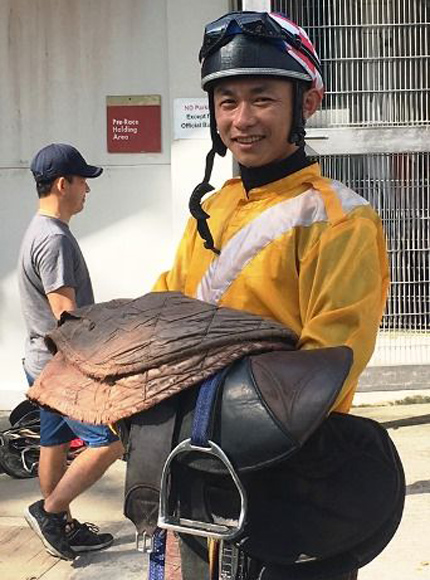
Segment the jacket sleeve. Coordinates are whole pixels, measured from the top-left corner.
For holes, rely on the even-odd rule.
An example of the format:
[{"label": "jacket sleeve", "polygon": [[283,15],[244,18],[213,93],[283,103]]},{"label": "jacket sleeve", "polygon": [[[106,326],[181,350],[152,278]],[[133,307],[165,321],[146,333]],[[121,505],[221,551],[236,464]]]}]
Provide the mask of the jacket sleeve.
[{"label": "jacket sleeve", "polygon": [[339,411],[349,411],[359,376],[369,360],[374,349],[377,333],[386,302],[388,282],[388,264],[384,237],[379,219],[375,214],[373,219],[366,217],[351,217],[327,228],[322,234],[319,240],[304,257],[300,265],[299,285],[300,307],[303,328],[298,347],[305,349],[344,345],[349,346],[353,351],[354,363],[334,408]]},{"label": "jacket sleeve", "polygon": [[190,218],[188,222],[182,238],[177,250],[174,262],[171,269],[162,273],[151,290],[155,292],[164,291],[179,291],[184,293],[188,270],[191,263],[192,252],[195,241],[196,231],[195,220]]}]

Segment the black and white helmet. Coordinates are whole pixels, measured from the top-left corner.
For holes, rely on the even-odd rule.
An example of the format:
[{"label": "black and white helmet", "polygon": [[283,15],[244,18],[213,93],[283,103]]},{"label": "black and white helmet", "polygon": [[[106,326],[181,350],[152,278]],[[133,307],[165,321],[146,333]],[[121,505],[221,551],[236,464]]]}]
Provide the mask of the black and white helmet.
[{"label": "black and white helmet", "polygon": [[212,148],[207,157],[204,181],[196,187],[190,199],[190,212],[197,220],[199,233],[205,242],[205,247],[219,253],[214,246],[212,237],[206,222],[207,215],[200,206],[201,197],[213,189],[209,182],[215,154],[225,156],[226,148],[219,135],[216,124],[213,97],[213,89],[217,82],[229,78],[263,76],[288,79],[294,82],[294,100],[293,121],[288,141],[303,146],[305,133],[302,102],[304,89],[309,88],[316,89],[322,101],[324,87],[319,57],[306,32],[283,14],[275,13],[244,11],[245,12],[231,12],[208,24],[205,28],[203,42],[199,55],[201,66],[201,83],[203,90],[208,91]]}]

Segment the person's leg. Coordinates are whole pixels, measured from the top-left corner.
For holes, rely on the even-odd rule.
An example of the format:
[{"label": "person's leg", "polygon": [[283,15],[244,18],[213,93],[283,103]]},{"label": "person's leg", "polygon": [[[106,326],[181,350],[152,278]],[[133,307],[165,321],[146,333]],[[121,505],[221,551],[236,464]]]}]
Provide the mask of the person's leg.
[{"label": "person's leg", "polygon": [[[70,441],[76,437],[61,415],[42,409],[40,409],[40,433],[41,431],[39,465],[38,470],[39,484],[43,498],[47,498],[54,490],[58,483],[64,475],[67,469],[67,455],[70,445]],[[71,521],[71,514],[67,508],[68,516],[68,520]]]},{"label": "person's leg", "polygon": [[[45,495],[44,509],[49,513],[57,513],[69,510],[70,503],[82,493],[100,479],[110,465],[124,454],[123,447],[116,434],[107,426],[97,426],[84,423],[65,417],[41,411],[41,430],[44,434],[42,443],[51,447],[47,454],[47,465],[42,467],[45,475],[44,490],[50,492]],[[75,438],[81,438],[88,447],[78,455],[66,470],[66,465],[61,463],[60,450],[53,447],[54,444],[59,443],[60,438],[71,440]],[[56,425],[52,428],[56,416],[63,425],[62,430]]]},{"label": "person's leg", "polygon": [[[64,474],[67,468],[67,454],[69,449],[70,443],[75,437],[61,415],[39,408],[40,430],[40,451],[38,471],[39,484],[43,498],[48,497],[52,492]],[[34,384],[34,377],[26,371],[23,360],[23,369],[30,387]]]},{"label": "person's leg", "polygon": [[[66,468],[65,457],[70,441],[75,437],[61,416],[42,409],[40,409],[40,437],[39,482],[43,497],[47,498],[55,489],[64,474]],[[70,511],[66,510],[55,514],[48,514],[44,508],[44,498],[28,506],[25,512],[26,521],[39,537],[49,553],[55,556],[69,560],[73,560],[75,556],[66,535],[66,525],[71,520]]]},{"label": "person's leg", "polygon": [[54,490],[58,483],[65,474],[67,467],[67,455],[70,444],[68,442],[63,444],[49,447],[41,446],[40,451],[38,474],[39,478],[40,489],[44,498],[48,497]]},{"label": "person's leg", "polygon": [[[44,508],[48,514],[56,514],[68,509],[72,501],[99,480],[111,464],[122,456],[124,452],[122,444],[110,428],[103,426],[95,426],[81,423],[65,418],[68,425],[75,435],[83,440],[88,446],[73,461],[50,495],[45,499]],[[111,533],[99,533],[99,528],[93,524],[81,523],[74,519],[65,527],[65,534],[70,546],[74,552],[78,553],[103,549],[111,545],[114,539]]]},{"label": "person's leg", "polygon": [[[110,545],[113,540],[112,534],[99,534],[96,526],[84,524],[70,518],[70,505],[71,501],[101,477],[109,465],[123,453],[122,446],[117,437],[109,428],[83,424],[41,409],[41,445],[45,451],[40,472],[41,478],[41,488],[46,500],[41,500],[28,507],[25,514],[27,522],[39,536],[49,553],[67,559],[73,559],[77,552],[102,549]],[[83,451],[66,470],[63,454],[70,441],[77,437],[82,438],[87,444],[96,446]],[[90,452],[86,460],[82,461],[82,454]]]},{"label": "person's leg", "polygon": [[108,468],[118,459],[123,455],[124,451],[122,444],[118,439],[108,445],[101,447],[89,447],[79,454],[70,465],[65,473],[53,490],[45,499],[44,509],[49,513],[56,513],[67,511],[72,501],[99,480]]}]

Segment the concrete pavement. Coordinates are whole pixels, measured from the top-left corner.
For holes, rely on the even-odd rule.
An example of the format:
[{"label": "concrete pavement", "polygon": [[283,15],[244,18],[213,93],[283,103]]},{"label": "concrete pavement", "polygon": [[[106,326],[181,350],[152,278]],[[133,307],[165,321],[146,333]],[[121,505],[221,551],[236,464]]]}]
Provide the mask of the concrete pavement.
[{"label": "concrete pavement", "polygon": [[[146,578],[146,564],[143,555],[135,551],[134,538],[134,526],[122,515],[125,466],[124,462],[117,462],[95,486],[75,501],[73,507],[75,516],[82,521],[93,521],[104,530],[113,532],[117,540],[111,548],[102,552],[81,556],[73,564],[58,560],[46,554],[40,541],[28,527],[22,516],[24,508],[39,497],[37,480],[14,480],[4,474],[0,474],[0,580],[99,580],[107,577],[111,580],[138,580]],[[404,516],[396,536],[380,556],[360,571],[359,580],[430,580],[430,402],[417,404],[373,405],[353,408],[354,413],[378,420],[387,426],[402,458],[407,480],[407,495]],[[366,399],[361,397],[360,404],[366,404]]]}]

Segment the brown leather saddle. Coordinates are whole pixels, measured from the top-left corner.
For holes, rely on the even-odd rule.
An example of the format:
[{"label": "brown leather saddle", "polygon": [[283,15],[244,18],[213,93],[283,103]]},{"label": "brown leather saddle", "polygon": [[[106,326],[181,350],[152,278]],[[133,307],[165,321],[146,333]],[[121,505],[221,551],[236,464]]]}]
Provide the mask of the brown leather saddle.
[{"label": "brown leather saddle", "polygon": [[[157,526],[179,532],[192,544],[192,536],[212,537],[233,543],[254,566],[256,578],[277,574],[283,579],[311,579],[348,572],[369,562],[386,546],[397,528],[402,512],[405,491],[403,473],[399,457],[386,431],[374,421],[330,412],[350,368],[353,353],[346,346],[308,351],[274,352],[245,357],[218,374],[217,384],[209,405],[200,395],[209,381],[132,418],[129,427],[125,514],[135,523],[138,533],[151,537]],[[196,437],[196,415],[202,405],[206,410],[204,437]]]}]

